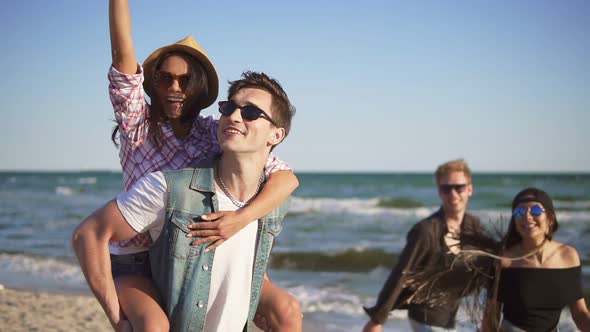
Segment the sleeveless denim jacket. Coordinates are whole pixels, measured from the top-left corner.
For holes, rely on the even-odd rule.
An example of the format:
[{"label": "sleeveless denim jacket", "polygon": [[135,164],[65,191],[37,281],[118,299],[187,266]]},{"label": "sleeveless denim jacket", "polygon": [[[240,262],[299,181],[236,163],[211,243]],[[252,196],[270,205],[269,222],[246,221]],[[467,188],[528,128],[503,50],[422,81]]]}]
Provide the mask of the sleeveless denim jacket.
[{"label": "sleeveless denim jacket", "polygon": [[[166,221],[161,234],[150,250],[150,260],[153,280],[162,298],[164,309],[169,319],[171,331],[202,331],[204,326],[208,301],[212,266],[215,250],[207,252],[203,251],[210,243],[194,247],[189,244],[196,238],[185,238],[189,224],[200,221],[201,215],[218,211],[218,203],[215,191],[214,172],[211,160],[198,168],[164,172],[168,190],[168,200],[166,204]],[[289,205],[287,201],[267,215],[260,219],[258,225],[249,310],[245,331],[252,331],[254,317],[260,297],[263,280],[274,238],[280,233],[282,220],[286,214]]]}]

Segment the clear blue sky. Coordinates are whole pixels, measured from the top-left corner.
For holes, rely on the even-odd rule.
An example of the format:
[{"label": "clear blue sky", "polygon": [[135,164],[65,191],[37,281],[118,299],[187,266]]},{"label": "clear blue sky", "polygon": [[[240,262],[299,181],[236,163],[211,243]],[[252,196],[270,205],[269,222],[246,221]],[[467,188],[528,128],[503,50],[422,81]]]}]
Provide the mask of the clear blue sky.
[{"label": "clear blue sky", "polygon": [[[298,171],[431,171],[441,162],[459,157],[466,157],[475,171],[590,171],[590,2],[581,0],[563,1],[291,1],[173,1],[131,0],[135,46],[141,62],[154,49],[192,34],[210,54],[221,79],[220,99],[226,96],[227,80],[236,79],[244,69],[264,71],[281,81],[298,110],[290,137],[275,151]],[[110,142],[113,117],[107,91],[106,75],[110,62],[107,0],[27,0],[4,2],[0,14],[1,41],[0,64],[2,71],[0,83],[0,170],[38,170],[119,169],[117,151]],[[218,114],[212,107],[202,114]]]}]

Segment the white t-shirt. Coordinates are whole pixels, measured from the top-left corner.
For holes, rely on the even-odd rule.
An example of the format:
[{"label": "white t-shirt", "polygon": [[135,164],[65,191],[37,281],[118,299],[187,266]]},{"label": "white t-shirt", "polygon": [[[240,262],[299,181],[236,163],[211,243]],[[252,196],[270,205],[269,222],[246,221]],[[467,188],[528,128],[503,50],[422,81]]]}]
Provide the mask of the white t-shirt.
[{"label": "white t-shirt", "polygon": [[[258,221],[251,223],[216,248],[213,262],[207,312],[204,331],[241,331],[247,319],[251,289],[254,256],[255,252]],[[162,172],[154,172],[138,180],[130,190],[117,196],[117,204],[123,216],[132,228],[138,232],[148,231],[154,242],[159,236],[165,223],[165,212],[167,197],[167,186]],[[236,210],[237,208],[223,192],[216,191],[220,211]]]}]

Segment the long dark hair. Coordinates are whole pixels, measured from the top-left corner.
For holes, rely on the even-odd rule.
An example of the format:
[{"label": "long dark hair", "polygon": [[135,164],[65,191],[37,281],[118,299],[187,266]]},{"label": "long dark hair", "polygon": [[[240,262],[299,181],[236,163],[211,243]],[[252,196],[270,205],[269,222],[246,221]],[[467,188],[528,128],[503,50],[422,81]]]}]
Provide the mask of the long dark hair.
[{"label": "long dark hair", "polygon": [[[190,91],[197,92],[188,94],[183,106],[180,119],[182,124],[189,126],[193,123],[202,110],[198,105],[204,104],[204,100],[208,94],[208,86],[207,75],[203,67],[197,59],[187,53],[179,51],[175,51],[164,54],[158,59],[153,71],[149,73],[144,73],[144,75],[149,75],[156,76],[164,60],[172,56],[178,56],[187,61],[189,69],[190,80],[185,92]],[[157,148],[161,147],[163,133],[162,130],[162,125],[168,120],[161,110],[160,96],[155,93],[151,97],[151,106],[150,103],[148,118],[150,121],[148,132],[148,139],[151,139]],[[117,141],[120,128],[117,124],[112,131],[111,139],[117,148],[119,145]],[[154,85],[157,80],[153,79]],[[156,92],[156,89],[151,90]]]}]

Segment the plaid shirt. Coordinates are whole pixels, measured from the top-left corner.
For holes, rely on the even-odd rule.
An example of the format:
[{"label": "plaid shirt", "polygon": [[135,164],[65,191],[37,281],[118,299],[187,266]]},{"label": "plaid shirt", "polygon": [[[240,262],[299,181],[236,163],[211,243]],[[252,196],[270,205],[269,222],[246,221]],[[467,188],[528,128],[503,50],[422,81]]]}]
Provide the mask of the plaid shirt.
[{"label": "plaid shirt", "polygon": [[[152,140],[147,138],[150,123],[149,112],[150,105],[145,100],[143,88],[144,75],[142,66],[138,74],[123,74],[111,66],[108,74],[110,98],[114,109],[115,118],[119,126],[120,136],[120,148],[119,153],[123,174],[125,189],[129,190],[138,179],[152,172],[159,171],[180,169],[191,166],[195,161],[212,158],[221,152],[217,139],[217,121],[211,117],[198,116],[192,126],[188,136],[181,139],[176,137],[169,123],[163,123],[161,144],[159,148],[155,146]],[[140,234],[128,241],[111,242],[111,254],[128,254],[147,250],[151,244],[151,238],[146,234]],[[265,168],[266,175],[281,170],[292,170],[287,164],[271,154],[268,159]]]}]

